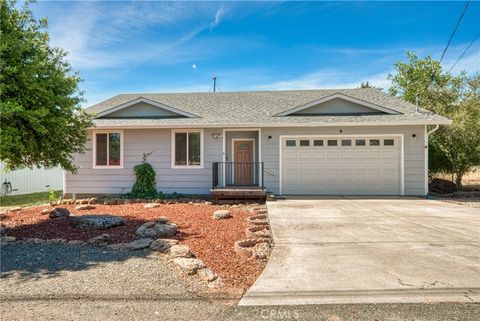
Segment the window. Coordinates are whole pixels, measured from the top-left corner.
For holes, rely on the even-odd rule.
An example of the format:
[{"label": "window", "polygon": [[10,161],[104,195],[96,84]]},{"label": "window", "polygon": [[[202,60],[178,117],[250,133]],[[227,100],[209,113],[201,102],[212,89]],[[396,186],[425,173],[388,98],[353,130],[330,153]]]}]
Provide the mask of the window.
[{"label": "window", "polygon": [[328,146],[337,146],[337,140],[328,140],[327,143]]},{"label": "window", "polygon": [[287,140],[286,142],[286,146],[289,147],[295,147],[296,145],[296,141],[294,140]]},{"label": "window", "polygon": [[359,139],[355,140],[355,145],[358,146],[364,146],[366,145],[366,141],[363,139]]},{"label": "window", "polygon": [[350,146],[352,145],[352,141],[350,140],[342,140],[341,143],[342,146]]},{"label": "window", "polygon": [[323,146],[324,144],[323,140],[314,140],[314,146]]},{"label": "window", "polygon": [[300,140],[300,146],[307,147],[305,146],[310,146],[310,141],[308,140]]},{"label": "window", "polygon": [[372,146],[379,146],[380,144],[380,140],[376,139],[372,139],[369,141],[369,145]]},{"label": "window", "polygon": [[392,139],[385,139],[384,142],[384,146],[393,146],[394,144],[394,140]]},{"label": "window", "polygon": [[173,162],[173,167],[202,167],[202,159],[203,131],[193,130],[191,131],[173,131],[173,140],[172,145],[174,149],[172,153]]},{"label": "window", "polygon": [[122,155],[123,151],[122,140],[122,131],[99,131],[94,133],[94,142],[93,140],[94,148],[93,154],[94,156],[94,168],[101,168],[105,167],[120,168],[123,166]]}]

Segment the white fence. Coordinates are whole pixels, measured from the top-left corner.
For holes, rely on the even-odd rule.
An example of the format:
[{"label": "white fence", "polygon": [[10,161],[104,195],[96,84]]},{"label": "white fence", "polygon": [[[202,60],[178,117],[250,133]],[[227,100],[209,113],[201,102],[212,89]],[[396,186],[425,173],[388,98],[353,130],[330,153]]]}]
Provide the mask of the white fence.
[{"label": "white fence", "polygon": [[35,168],[31,170],[29,169],[22,169],[4,173],[4,166],[0,161],[0,183],[2,187],[2,194],[5,190],[4,182],[9,182],[12,190],[11,195],[19,195],[52,190],[63,190],[63,170],[60,168],[47,169],[41,168],[39,169]]}]

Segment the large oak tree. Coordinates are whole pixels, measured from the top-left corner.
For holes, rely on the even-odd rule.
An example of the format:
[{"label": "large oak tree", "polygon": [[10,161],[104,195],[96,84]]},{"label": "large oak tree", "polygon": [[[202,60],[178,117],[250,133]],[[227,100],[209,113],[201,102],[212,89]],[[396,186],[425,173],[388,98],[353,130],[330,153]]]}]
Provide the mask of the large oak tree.
[{"label": "large oak tree", "polygon": [[0,0],[0,140],[0,158],[8,170],[25,167],[44,166],[48,168],[58,166],[70,171],[76,170],[72,160],[72,154],[84,152],[86,140],[86,129],[91,126],[91,116],[86,114],[80,106],[83,100],[82,93],[77,86],[81,80],[78,74],[65,59],[67,53],[59,48],[54,48],[50,45],[46,19],[35,19],[27,2],[20,10],[16,6],[15,1]]},{"label": "large oak tree", "polygon": [[460,190],[463,176],[475,166],[480,165],[480,73],[469,76],[464,72],[456,75],[443,71],[441,63],[428,56],[422,59],[412,53],[407,53],[407,60],[395,63],[395,73],[388,76],[392,83],[389,92],[415,104],[417,94],[418,94],[420,105],[424,108],[449,118],[453,121],[452,125],[443,126],[429,138],[429,167],[432,174],[445,173],[452,174],[456,185]]}]

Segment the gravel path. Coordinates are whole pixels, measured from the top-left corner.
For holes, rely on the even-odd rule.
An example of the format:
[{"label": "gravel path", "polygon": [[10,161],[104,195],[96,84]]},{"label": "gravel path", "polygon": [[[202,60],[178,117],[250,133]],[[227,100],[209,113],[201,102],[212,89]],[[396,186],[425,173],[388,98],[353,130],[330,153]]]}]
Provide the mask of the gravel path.
[{"label": "gravel path", "polygon": [[372,320],[415,320],[419,321],[444,320],[476,320],[480,312],[480,304],[352,305],[336,305],[281,307],[235,307],[237,299],[226,300],[224,296],[207,292],[205,286],[191,278],[183,278],[174,267],[162,257],[150,255],[146,252],[131,252],[83,246],[53,245],[22,245],[16,244],[1,247],[0,312],[2,320],[115,320],[196,320],[312,320],[323,321]]}]

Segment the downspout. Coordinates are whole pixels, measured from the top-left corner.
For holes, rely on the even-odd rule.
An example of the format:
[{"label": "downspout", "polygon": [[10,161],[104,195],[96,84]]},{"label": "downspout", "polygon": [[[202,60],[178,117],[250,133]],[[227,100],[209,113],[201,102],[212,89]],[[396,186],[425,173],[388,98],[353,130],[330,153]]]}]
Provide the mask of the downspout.
[{"label": "downspout", "polygon": [[425,172],[425,195],[428,196],[428,165],[429,161],[428,156],[429,136],[429,135],[434,133],[435,132],[439,129],[439,124],[436,124],[434,128],[427,132],[427,126],[425,125]]}]

